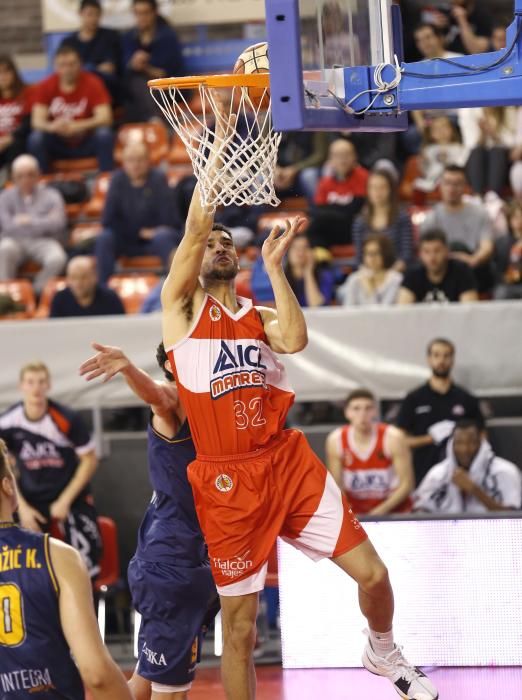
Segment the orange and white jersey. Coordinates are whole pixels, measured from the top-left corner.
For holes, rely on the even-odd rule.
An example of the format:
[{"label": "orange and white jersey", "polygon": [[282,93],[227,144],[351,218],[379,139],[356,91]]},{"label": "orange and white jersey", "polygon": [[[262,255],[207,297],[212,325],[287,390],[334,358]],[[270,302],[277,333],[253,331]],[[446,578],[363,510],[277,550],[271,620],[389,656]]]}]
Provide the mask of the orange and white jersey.
[{"label": "orange and white jersey", "polygon": [[251,300],[238,297],[241,308],[235,314],[210,295],[206,295],[188,336],[166,350],[174,372],[181,401],[186,412],[192,435],[198,454],[210,456],[234,455],[251,452],[264,446],[283,429],[288,411],[294,400],[294,393],[287,381],[284,367],[269,346],[260,315]]},{"label": "orange and white jersey", "polygon": [[[398,479],[388,447],[388,435],[390,426],[384,423],[377,423],[374,427],[372,439],[366,451],[362,453],[355,444],[352,427],[348,424],[339,430],[339,440],[338,447],[343,466],[343,487],[354,512],[360,514],[367,513],[384,501],[398,485]],[[406,512],[411,510],[411,502],[407,499],[394,512]]]}]

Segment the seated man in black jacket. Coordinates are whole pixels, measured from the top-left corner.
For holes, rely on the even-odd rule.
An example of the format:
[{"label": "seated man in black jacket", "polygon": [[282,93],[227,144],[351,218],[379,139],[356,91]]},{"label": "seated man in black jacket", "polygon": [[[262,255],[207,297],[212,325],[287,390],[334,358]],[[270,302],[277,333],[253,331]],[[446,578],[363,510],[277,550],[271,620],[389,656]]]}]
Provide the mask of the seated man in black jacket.
[{"label": "seated man in black jacket", "polygon": [[151,255],[160,257],[166,267],[172,249],[178,244],[181,238],[180,233],[172,225],[174,218],[172,196],[164,173],[157,169],[150,168],[147,147],[142,141],[128,143],[123,153],[123,167],[112,176],[102,217],[103,230],[96,240],[95,251],[101,284],[105,284],[113,272],[117,257]]}]

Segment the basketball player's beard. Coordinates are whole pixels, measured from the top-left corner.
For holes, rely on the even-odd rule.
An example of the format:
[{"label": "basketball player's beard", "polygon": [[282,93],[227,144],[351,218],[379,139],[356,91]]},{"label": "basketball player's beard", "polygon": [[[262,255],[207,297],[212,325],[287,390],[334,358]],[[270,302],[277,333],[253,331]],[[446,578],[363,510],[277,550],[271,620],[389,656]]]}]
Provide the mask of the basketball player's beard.
[{"label": "basketball player's beard", "polygon": [[238,271],[236,265],[230,265],[232,266],[222,269],[218,269],[214,268],[210,270],[208,274],[206,275],[206,279],[212,281],[228,281],[233,280],[236,276]]}]

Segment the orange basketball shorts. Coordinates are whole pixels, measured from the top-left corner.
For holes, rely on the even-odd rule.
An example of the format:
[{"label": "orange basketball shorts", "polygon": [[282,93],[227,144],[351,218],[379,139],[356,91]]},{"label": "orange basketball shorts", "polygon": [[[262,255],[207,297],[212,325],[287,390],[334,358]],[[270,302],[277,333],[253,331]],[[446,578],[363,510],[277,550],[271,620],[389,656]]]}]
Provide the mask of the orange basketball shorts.
[{"label": "orange basketball shorts", "polygon": [[315,560],[339,556],[357,546],[368,537],[331,475],[312,450],[303,434],[296,430],[286,430],[266,447],[252,453],[221,457],[208,457],[200,455],[189,465],[188,476],[193,490],[198,518],[208,546],[212,571],[220,595],[243,595],[262,590],[265,582],[268,556],[278,535]]}]

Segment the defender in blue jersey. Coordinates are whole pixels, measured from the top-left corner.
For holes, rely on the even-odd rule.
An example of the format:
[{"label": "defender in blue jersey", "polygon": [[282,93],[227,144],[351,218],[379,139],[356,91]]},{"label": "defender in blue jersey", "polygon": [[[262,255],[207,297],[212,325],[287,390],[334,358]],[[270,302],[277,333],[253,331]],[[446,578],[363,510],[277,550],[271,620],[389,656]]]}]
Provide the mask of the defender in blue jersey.
[{"label": "defender in blue jersey", "polygon": [[6,445],[0,439],[0,700],[19,700],[33,697],[37,700],[85,700],[84,683],[96,700],[133,700],[123,676],[110,657],[101,640],[94,612],[90,581],[79,555],[73,548],[46,535],[25,530],[16,525],[13,518],[17,505],[16,482],[8,462]]},{"label": "defender in blue jersey", "polygon": [[195,459],[194,447],[163,345],[158,348],[157,361],[169,382],[158,383],[133,365],[120,349],[94,344],[98,354],[82,365],[80,372],[89,380],[104,375],[106,381],[120,371],[136,395],[152,408],[152,417],[148,429],[148,454],[149,474],[154,493],[139,530],[137,550],[129,565],[128,578],[134,606],[142,616],[139,638],[139,660],[131,685],[137,700],[149,698],[151,690],[153,700],[183,700],[187,697],[199,658],[202,631],[219,609],[218,599],[209,564],[206,547],[196,515],[192,492],[186,473],[188,464]]}]

